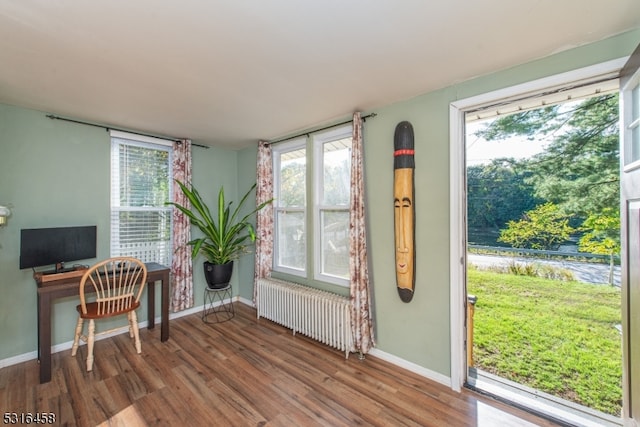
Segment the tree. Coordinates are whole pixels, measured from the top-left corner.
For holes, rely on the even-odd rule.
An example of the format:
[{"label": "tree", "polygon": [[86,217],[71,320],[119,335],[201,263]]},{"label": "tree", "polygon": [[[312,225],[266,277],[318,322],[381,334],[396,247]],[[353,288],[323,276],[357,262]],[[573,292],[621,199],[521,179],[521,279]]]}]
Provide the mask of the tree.
[{"label": "tree", "polygon": [[497,119],[475,134],[490,141],[502,139],[513,136],[523,136],[530,140],[546,138],[550,140],[545,150],[526,162],[531,176],[527,179],[535,188],[535,196],[556,203],[565,213],[584,218],[611,208],[618,211],[619,197],[619,132],[618,123],[619,117],[617,92],[587,99],[580,102],[558,105],[528,111],[507,116]]},{"label": "tree", "polygon": [[525,248],[545,250],[557,249],[560,243],[565,242],[575,230],[569,224],[569,217],[561,211],[557,205],[547,202],[525,213],[522,219],[515,221],[509,221],[506,229],[501,230],[500,236],[498,240],[507,243],[516,248]]},{"label": "tree", "polygon": [[280,184],[281,187],[279,205],[285,207],[298,207],[305,206],[306,202],[306,162],[302,159],[289,160],[282,165]]},{"label": "tree", "polygon": [[467,168],[467,190],[468,224],[470,228],[483,229],[499,229],[504,227],[509,220],[516,220],[526,211],[534,208],[540,201],[533,196],[534,190],[533,186],[525,182],[528,173],[520,168],[514,159],[496,159],[488,164],[471,166]]},{"label": "tree", "polygon": [[597,254],[608,255],[610,268],[609,273],[609,284],[613,286],[614,256],[620,253],[620,216],[610,208],[599,215],[594,214],[589,216],[584,222],[582,228],[587,231],[579,241],[579,251]]},{"label": "tree", "polygon": [[[339,205],[348,206],[350,198],[350,157],[348,157],[332,164],[325,162],[324,166],[323,183],[323,202],[327,205]],[[351,154],[346,149],[344,154]]]},{"label": "tree", "polygon": [[519,162],[521,166],[526,167],[530,174],[526,181],[534,187],[536,197],[553,202],[566,214],[573,216],[574,221],[584,221],[578,229],[585,233],[578,248],[582,251],[610,255],[610,283],[612,283],[613,259],[619,248],[619,114],[617,93],[611,93],[572,103],[557,105],[506,116],[496,120],[475,135],[494,140],[519,135],[531,140],[546,138],[550,141],[543,152],[526,161]]}]

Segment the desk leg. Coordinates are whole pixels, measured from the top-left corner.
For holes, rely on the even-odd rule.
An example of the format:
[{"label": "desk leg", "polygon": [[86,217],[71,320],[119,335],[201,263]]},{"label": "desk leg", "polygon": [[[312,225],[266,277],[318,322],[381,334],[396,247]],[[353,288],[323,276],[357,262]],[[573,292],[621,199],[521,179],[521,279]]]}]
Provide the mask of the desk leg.
[{"label": "desk leg", "polygon": [[155,325],[155,286],[156,284],[154,280],[153,282],[147,282],[147,294],[148,306],[147,310],[148,316],[148,329],[154,329]]},{"label": "desk leg", "polygon": [[38,351],[40,367],[40,383],[45,383],[51,381],[51,326],[50,322],[51,314],[51,300],[49,294],[38,294]]},{"label": "desk leg", "polygon": [[163,275],[162,281],[161,298],[161,341],[163,342],[169,340],[169,303],[170,275],[168,269]]},{"label": "desk leg", "polygon": [[40,363],[41,357],[41,336],[40,336],[42,328],[41,325],[41,297],[40,293],[37,293],[37,359],[38,363]]},{"label": "desk leg", "polygon": [[[161,341],[163,342],[169,340],[169,302],[170,275],[168,271],[163,274],[161,281]],[[150,282],[147,284],[148,314],[148,329],[153,329],[155,326],[155,290],[156,282]]]}]

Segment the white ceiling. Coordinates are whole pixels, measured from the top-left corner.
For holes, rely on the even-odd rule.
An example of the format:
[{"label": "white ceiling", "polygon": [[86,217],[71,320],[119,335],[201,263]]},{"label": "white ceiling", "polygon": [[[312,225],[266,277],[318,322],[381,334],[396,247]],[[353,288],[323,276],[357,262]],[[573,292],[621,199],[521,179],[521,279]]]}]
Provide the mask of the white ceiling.
[{"label": "white ceiling", "polygon": [[154,134],[190,138],[201,144],[241,148],[262,139],[273,139],[349,116],[354,110],[368,111],[433,90],[640,27],[640,0],[255,0],[1,0],[0,5],[0,103],[22,106],[66,117]]}]

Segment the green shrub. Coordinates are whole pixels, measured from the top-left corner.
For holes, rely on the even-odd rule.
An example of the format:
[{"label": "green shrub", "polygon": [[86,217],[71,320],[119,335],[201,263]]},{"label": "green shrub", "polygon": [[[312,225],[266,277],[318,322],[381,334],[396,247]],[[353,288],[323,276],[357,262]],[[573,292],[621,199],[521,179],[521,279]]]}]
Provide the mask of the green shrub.
[{"label": "green shrub", "polygon": [[[512,260],[506,265],[493,265],[485,269],[497,273],[506,273],[519,276],[538,277],[562,281],[574,281],[575,277],[571,271],[541,263],[523,263]],[[476,266],[472,267],[477,270],[480,269]]]}]

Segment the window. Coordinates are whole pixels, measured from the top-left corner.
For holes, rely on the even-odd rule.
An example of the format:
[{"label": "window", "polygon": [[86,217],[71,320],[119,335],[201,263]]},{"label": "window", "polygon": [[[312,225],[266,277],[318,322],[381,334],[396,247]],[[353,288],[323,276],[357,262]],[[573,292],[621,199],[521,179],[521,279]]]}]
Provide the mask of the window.
[{"label": "window", "polygon": [[301,276],[306,275],[306,179],[307,169],[305,139],[290,142],[274,150],[274,219],[276,231],[274,242],[274,270]]},{"label": "window", "polygon": [[[273,150],[274,168],[274,205],[275,211],[274,270],[320,281],[349,286],[349,212],[352,127],[346,126],[308,138],[299,139],[275,146]],[[313,165],[313,174],[308,173],[307,165]],[[307,256],[312,256],[313,262],[307,262]],[[312,182],[307,183],[307,176],[312,176]],[[306,206],[313,206],[310,213]]]},{"label": "window", "polygon": [[155,262],[165,265],[171,265],[171,207],[164,204],[170,200],[171,190],[171,142],[112,131],[111,140],[111,256],[133,256],[145,262]]}]

